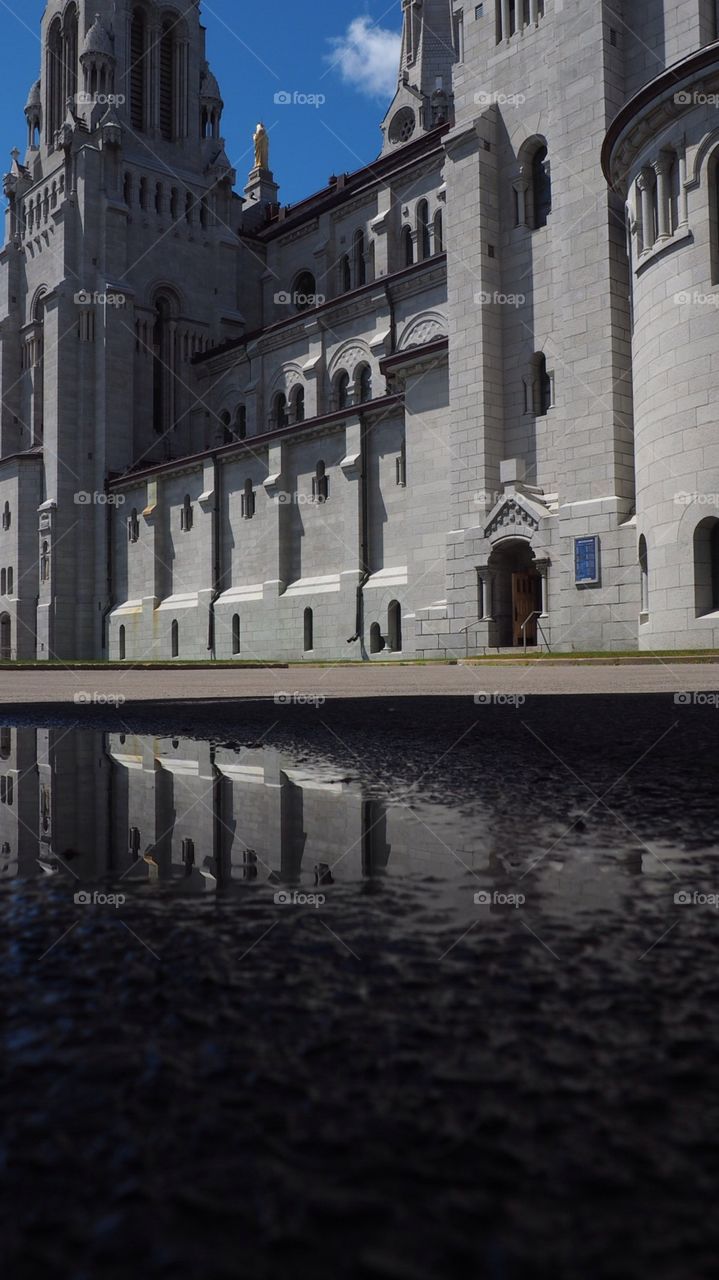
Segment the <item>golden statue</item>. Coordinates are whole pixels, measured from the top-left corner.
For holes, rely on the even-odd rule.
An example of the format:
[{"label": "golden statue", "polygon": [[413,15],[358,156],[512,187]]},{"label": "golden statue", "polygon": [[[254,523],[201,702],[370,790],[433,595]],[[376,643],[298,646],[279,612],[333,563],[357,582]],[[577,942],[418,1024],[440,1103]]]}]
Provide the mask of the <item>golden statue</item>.
[{"label": "golden statue", "polygon": [[255,168],[267,171],[269,170],[269,136],[265,128],[264,123],[259,122],[253,138],[255,157]]}]

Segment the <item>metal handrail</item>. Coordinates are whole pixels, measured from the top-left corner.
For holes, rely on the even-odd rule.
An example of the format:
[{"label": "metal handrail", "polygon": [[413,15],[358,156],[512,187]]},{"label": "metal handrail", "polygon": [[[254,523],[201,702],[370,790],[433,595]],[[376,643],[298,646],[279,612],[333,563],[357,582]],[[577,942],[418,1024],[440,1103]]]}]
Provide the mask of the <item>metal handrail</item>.
[{"label": "metal handrail", "polygon": [[[531,621],[536,618],[538,619],[544,616],[541,610],[531,612],[521,625],[524,652],[526,655],[527,649],[527,637],[526,628]],[[539,621],[537,627],[548,650],[551,654],[551,648],[542,627]]]},{"label": "metal handrail", "polygon": [[469,631],[479,626],[488,619],[480,618],[472,622],[460,630],[459,634],[465,634],[466,648],[466,658],[469,659]]}]

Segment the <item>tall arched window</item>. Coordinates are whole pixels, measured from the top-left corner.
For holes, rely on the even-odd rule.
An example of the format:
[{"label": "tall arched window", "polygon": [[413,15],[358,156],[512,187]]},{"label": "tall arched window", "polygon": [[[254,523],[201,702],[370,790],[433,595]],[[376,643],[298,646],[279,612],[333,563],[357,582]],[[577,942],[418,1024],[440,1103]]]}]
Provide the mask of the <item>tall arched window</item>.
[{"label": "tall arched window", "polygon": [[159,434],[165,434],[174,424],[175,366],[176,359],[173,314],[173,308],[169,299],[162,294],[157,300],[155,306],[155,323],[153,333],[153,405],[154,429]]},{"label": "tall arched window", "polygon": [[697,616],[719,611],[719,520],[713,517],[704,520],[696,527],[694,538],[695,594]]},{"label": "tall arched window", "polygon": [[639,540],[639,559],[641,590],[640,611],[642,616],[649,615],[649,576],[648,555],[646,538],[642,535]]},{"label": "tall arched window", "polygon": [[296,423],[304,422],[305,418],[305,392],[304,387],[299,386],[294,393],[292,402],[293,406],[293,418]]},{"label": "tall arched window", "polygon": [[405,267],[413,265],[414,261],[414,246],[411,228],[409,226],[405,226],[402,231],[402,237],[401,241],[402,247],[402,260]]},{"label": "tall arched window", "polygon": [[160,42],[160,127],[162,138],[167,141],[173,141],[176,135],[175,123],[177,90],[175,60],[175,38],[172,19],[167,18],[163,21]]},{"label": "tall arched window", "polygon": [[238,655],[241,651],[241,623],[239,614],[234,614],[232,620],[232,651],[233,655]]},{"label": "tall arched window", "polygon": [[63,117],[63,81],[64,77],[62,23],[59,15],[52,23],[48,34],[47,49],[47,89],[48,123],[47,141],[51,148],[54,144],[54,137],[61,124]]},{"label": "tall arched window", "polygon": [[323,461],[319,461],[317,465],[315,474],[312,483],[312,492],[314,500],[321,504],[327,502],[329,495],[329,479],[326,473],[326,466]]},{"label": "tall arched window", "polygon": [[249,520],[254,517],[256,509],[256,496],[251,479],[247,479],[241,497],[241,518]]},{"label": "tall arched window", "polygon": [[179,625],[177,620],[173,620],[171,627],[171,655],[174,659],[179,656]]},{"label": "tall arched window", "polygon": [[142,131],[146,128],[146,90],[147,68],[147,30],[145,12],[137,7],[132,15],[130,46],[130,66],[129,77],[131,120],[132,128]]},{"label": "tall arched window", "polygon": [[423,261],[431,256],[429,217],[429,208],[427,200],[420,200],[417,206],[416,222],[418,253],[418,260]]},{"label": "tall arched window", "polygon": [[546,226],[552,207],[552,195],[550,169],[548,157],[548,149],[546,144],[538,147],[532,157],[532,220],[530,224],[534,230]]},{"label": "tall arched window", "polygon": [[346,371],[340,371],[335,378],[334,393],[335,406],[338,411],[342,411],[348,407],[350,382],[349,375]]},{"label": "tall arched window", "polygon": [[372,399],[372,373],[369,365],[363,364],[358,371],[356,375],[357,392],[359,403],[366,403]]},{"label": "tall arched window", "polygon": [[443,223],[442,211],[438,210],[435,215],[434,220],[434,254],[440,254],[444,252]]},{"label": "tall arched window", "polygon": [[75,100],[77,93],[78,37],[78,11],[76,3],[72,3],[66,7],[63,22],[63,48],[64,70],[63,97],[63,118],[65,113],[65,106],[68,99]]},{"label": "tall arched window", "polygon": [[352,280],[350,259],[348,255],[344,255],[341,260],[339,269],[340,283],[340,292],[349,292],[352,287]]},{"label": "tall arched window", "polygon": [[235,414],[234,432],[235,436],[238,440],[245,440],[247,433],[247,413],[245,404],[242,404],[237,407]]},{"label": "tall arched window", "polygon": [[353,244],[354,270],[355,287],[362,287],[366,282],[365,238],[364,232],[360,229],[355,232]]},{"label": "tall arched window", "polygon": [[119,628],[119,657],[120,661],[126,661],[126,629],[124,625]]},{"label": "tall arched window", "polygon": [[313,610],[307,607],[304,612],[304,652],[311,652],[314,648],[314,629]]},{"label": "tall arched window", "polygon": [[288,412],[287,398],[285,394],[281,392],[276,395],[273,408],[273,423],[275,427],[280,428],[287,426],[289,421]]},{"label": "tall arched window", "polygon": [[540,417],[545,416],[553,404],[554,397],[553,382],[552,376],[548,369],[546,355],[542,353],[536,353],[532,362],[532,375],[533,409],[535,416]]},{"label": "tall arched window", "polygon": [[390,603],[388,610],[388,646],[391,651],[398,652],[402,651],[402,620],[401,607],[398,601],[395,600]]}]

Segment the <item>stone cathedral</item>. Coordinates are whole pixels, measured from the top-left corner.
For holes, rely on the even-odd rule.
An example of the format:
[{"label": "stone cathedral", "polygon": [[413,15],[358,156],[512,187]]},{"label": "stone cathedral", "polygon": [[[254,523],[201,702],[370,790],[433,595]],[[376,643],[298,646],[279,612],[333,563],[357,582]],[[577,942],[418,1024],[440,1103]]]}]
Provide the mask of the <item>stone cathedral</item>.
[{"label": "stone cathedral", "polygon": [[381,125],[382,150],[365,169],[331,176],[325,189],[284,206],[272,165],[272,130],[247,119],[255,160],[241,192],[222,139],[222,92],[207,62],[200,5],[128,0],[48,0],[43,18],[41,73],[25,104],[26,142],[5,176],[6,230],[0,260],[0,658],[375,660],[461,656],[526,645],[566,651],[718,647],[719,623],[719,36],[716,0],[402,0],[403,32],[397,92]]}]

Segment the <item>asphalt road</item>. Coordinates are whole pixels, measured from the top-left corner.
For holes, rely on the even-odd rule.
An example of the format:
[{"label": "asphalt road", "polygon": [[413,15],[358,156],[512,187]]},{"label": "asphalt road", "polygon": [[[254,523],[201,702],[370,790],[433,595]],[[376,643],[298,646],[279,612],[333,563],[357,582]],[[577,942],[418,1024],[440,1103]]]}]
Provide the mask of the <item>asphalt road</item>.
[{"label": "asphalt road", "polygon": [[502,664],[475,666],[359,666],[221,670],[186,669],[153,671],[0,669],[0,706],[33,706],[66,704],[79,701],[100,706],[118,699],[124,704],[165,701],[256,699],[307,701],[314,699],[493,695],[529,697],[556,695],[719,692],[719,666],[675,663],[669,660],[653,665],[585,666],[556,667],[537,662],[519,666]]}]

